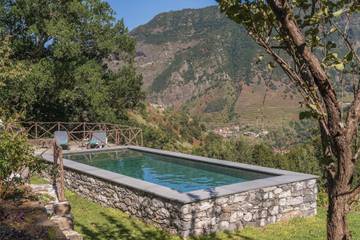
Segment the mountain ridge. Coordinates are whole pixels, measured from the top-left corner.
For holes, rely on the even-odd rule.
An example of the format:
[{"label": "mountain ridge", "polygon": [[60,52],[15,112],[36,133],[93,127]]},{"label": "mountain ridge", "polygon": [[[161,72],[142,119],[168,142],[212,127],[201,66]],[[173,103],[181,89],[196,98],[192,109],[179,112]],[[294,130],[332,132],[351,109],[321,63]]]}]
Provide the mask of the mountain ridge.
[{"label": "mountain ridge", "polygon": [[[137,41],[137,48],[136,58],[137,68],[143,75],[145,89],[150,102],[168,106],[185,108],[194,115],[199,116],[206,122],[213,121],[226,122],[246,119],[246,122],[252,122],[261,116],[267,116],[269,124],[279,113],[288,119],[296,119],[298,111],[298,99],[287,85],[279,81],[283,76],[276,73],[271,89],[267,88],[260,77],[260,71],[254,64],[257,56],[261,51],[241,26],[233,22],[220,13],[216,6],[199,9],[189,9],[159,14],[148,23],[134,29],[131,34]],[[265,92],[267,96],[266,108],[261,105]],[[280,110],[286,108],[286,112]]]}]

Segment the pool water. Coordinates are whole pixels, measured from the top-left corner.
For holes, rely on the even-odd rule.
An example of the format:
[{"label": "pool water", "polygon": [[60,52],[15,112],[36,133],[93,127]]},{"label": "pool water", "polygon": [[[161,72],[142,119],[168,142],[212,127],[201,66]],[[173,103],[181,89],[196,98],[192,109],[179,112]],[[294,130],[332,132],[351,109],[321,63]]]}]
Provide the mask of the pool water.
[{"label": "pool water", "polygon": [[201,162],[149,153],[126,149],[120,150],[103,152],[83,153],[71,154],[65,155],[65,158],[71,160],[124,175],[167,187],[182,193],[196,190],[209,189],[220,186],[243,182],[258,179],[270,177],[274,175],[234,168]]}]

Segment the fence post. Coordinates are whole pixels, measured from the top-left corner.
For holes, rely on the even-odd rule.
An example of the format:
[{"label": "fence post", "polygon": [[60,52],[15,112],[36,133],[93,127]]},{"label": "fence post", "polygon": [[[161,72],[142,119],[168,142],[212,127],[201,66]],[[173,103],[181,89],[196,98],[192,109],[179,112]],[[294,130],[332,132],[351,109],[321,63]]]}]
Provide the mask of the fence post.
[{"label": "fence post", "polygon": [[82,141],[85,141],[86,135],[86,124],[87,123],[83,122],[83,137]]},{"label": "fence post", "polygon": [[119,136],[118,129],[115,129],[115,144],[118,145],[119,145]]},{"label": "fence post", "polygon": [[144,142],[143,144],[143,132],[141,128],[140,131],[140,138],[141,144],[140,142],[141,145],[139,146],[143,146]]},{"label": "fence post", "polygon": [[38,139],[38,124],[39,123],[35,122],[35,139]]},{"label": "fence post", "polygon": [[64,174],[63,157],[62,148],[58,146],[57,145],[55,140],[54,143],[54,147],[53,151],[54,155],[54,161],[55,175],[53,181],[59,201],[61,202],[65,201],[64,188],[65,188],[64,179]]}]

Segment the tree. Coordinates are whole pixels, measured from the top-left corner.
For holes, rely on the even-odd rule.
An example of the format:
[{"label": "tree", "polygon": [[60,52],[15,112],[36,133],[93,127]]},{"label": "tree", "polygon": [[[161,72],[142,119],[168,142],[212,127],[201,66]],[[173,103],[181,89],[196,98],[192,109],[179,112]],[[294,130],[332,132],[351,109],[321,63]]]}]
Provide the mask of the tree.
[{"label": "tree", "polygon": [[[320,1],[314,0],[257,0],[253,1],[231,0],[218,0],[221,10],[230,18],[244,27],[255,42],[263,48],[273,59],[295,85],[298,91],[304,97],[304,103],[311,110],[318,120],[322,138],[323,153],[326,158],[327,186],[329,201],[327,221],[327,239],[332,240],[345,240],[352,239],[346,221],[346,215],[350,208],[352,202],[356,200],[360,192],[360,185],[354,187],[353,180],[354,170],[360,154],[360,149],[357,143],[357,136],[360,117],[360,87],[359,72],[360,60],[354,42],[358,36],[356,30],[358,26],[360,6],[358,1],[346,0],[331,1],[325,0]],[[347,88],[352,90],[353,99],[348,110],[344,110],[338,92],[343,90],[345,83]]]},{"label": "tree", "polygon": [[18,81],[24,78],[28,72],[24,65],[20,62],[15,62],[12,60],[13,52],[10,46],[10,38],[9,36],[5,36],[1,37],[0,35],[0,88],[2,88],[6,87],[6,83],[10,81]]},{"label": "tree", "polygon": [[135,71],[134,63],[135,49],[135,41],[128,35],[128,31],[122,21],[116,21],[114,13],[107,2],[99,0],[0,0],[0,37],[9,35],[9,42],[13,53],[10,59],[16,63],[21,61],[30,67],[30,72],[24,81],[12,81],[8,79],[4,88],[0,89],[0,99],[1,105],[11,106],[11,112],[24,112],[27,120],[50,121],[118,121],[124,117],[127,109],[136,107],[143,98],[141,90],[142,78]]}]

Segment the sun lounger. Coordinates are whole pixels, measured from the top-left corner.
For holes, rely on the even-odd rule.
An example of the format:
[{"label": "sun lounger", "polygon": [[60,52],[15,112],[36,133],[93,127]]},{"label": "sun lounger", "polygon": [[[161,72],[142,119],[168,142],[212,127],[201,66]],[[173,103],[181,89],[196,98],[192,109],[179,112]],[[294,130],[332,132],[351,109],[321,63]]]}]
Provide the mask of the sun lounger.
[{"label": "sun lounger", "polygon": [[89,142],[88,147],[93,148],[103,148],[108,143],[108,139],[105,131],[96,131],[92,133],[92,136]]},{"label": "sun lounger", "polygon": [[63,149],[69,149],[69,140],[68,133],[65,131],[55,131],[54,134],[55,141],[57,145]]}]

